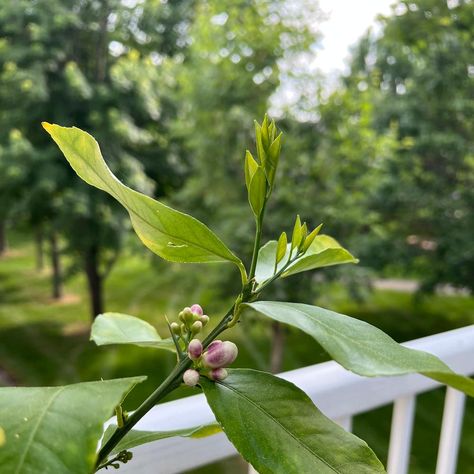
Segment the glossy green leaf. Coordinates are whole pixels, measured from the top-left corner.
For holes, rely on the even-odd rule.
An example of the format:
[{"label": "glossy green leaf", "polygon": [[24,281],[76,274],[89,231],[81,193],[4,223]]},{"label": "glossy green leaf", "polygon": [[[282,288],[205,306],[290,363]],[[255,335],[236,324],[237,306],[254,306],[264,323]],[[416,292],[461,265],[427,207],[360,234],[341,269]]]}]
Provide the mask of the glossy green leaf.
[{"label": "glossy green leaf", "polygon": [[[339,244],[336,240],[329,236],[325,235],[316,235],[311,245],[305,254],[300,257],[286,269],[282,276],[286,277],[301,272],[334,265],[349,263],[356,263],[359,261]],[[257,282],[261,283],[271,277],[274,273],[274,257],[277,247],[277,241],[270,241],[260,249],[255,274]],[[277,269],[280,270],[287,261],[289,257],[291,246],[288,244],[286,253]]]},{"label": "glossy green leaf", "polygon": [[0,449],[0,464],[2,473],[29,474],[37,473],[52,474],[62,473],[75,474],[93,473],[97,451],[97,445],[102,435],[104,422],[112,415],[114,407],[118,405],[134,385],[144,380],[144,376],[125,379],[82,383],[59,387],[46,387],[32,388],[16,387],[0,388],[0,418],[5,434],[5,443]]},{"label": "glossy green leaf", "polygon": [[243,273],[243,264],[208,227],[199,221],[188,215],[175,210],[147,196],[133,190],[121,183],[113,174],[107,166],[103,158],[98,144],[91,135],[75,127],[69,128],[43,123],[44,127],[59,147],[74,170],[85,182],[106,192],[119,201],[129,212],[134,229],[144,244],[155,253],[165,259],[176,262],[186,262],[197,263],[230,261],[237,264]]},{"label": "glossy green leaf", "polygon": [[[124,438],[114,447],[110,454],[111,455],[116,454],[123,450],[127,450],[147,443],[173,437],[180,437],[201,438],[214,435],[222,431],[218,424],[214,423],[207,425],[202,425],[188,428],[166,431],[148,431],[132,430],[126,434]],[[107,428],[102,441],[102,446],[107,441],[116,429],[116,425],[112,425]]]},{"label": "glossy green leaf", "polygon": [[147,322],[134,316],[118,313],[104,313],[96,317],[92,326],[90,339],[98,345],[123,344],[131,344],[144,347],[151,347],[175,351],[175,346],[170,338],[163,340],[159,335],[154,327]]},{"label": "glossy green leaf", "polygon": [[364,441],[349,433],[323,415],[304,392],[291,383],[267,373],[244,369],[229,370],[229,375],[223,382],[213,382],[201,377],[201,385],[211,408],[229,439],[247,461],[251,463],[260,474],[356,474],[381,473],[385,472],[382,465]]},{"label": "glossy green leaf", "polygon": [[286,254],[287,248],[287,236],[285,232],[282,232],[282,233],[279,238],[277,245],[276,256],[276,264],[280,263]]},{"label": "glossy green leaf", "polygon": [[474,397],[474,380],[455,373],[443,362],[434,355],[402,346],[396,342],[381,330],[363,321],[318,307],[304,304],[261,301],[248,304],[253,309],[274,320],[294,326],[314,337],[333,359],[350,371],[363,376],[389,376],[419,373],[445,384],[449,385]]},{"label": "glossy green leaf", "polygon": [[258,168],[258,164],[250,152],[251,151],[246,150],[245,161],[245,176],[246,186],[247,190],[250,190],[250,184],[253,176]]},{"label": "glossy green leaf", "polygon": [[266,195],[266,189],[267,183],[265,175],[261,167],[258,167],[253,176],[250,183],[249,194],[248,198],[253,212],[257,218],[261,214],[263,207],[265,203]]}]

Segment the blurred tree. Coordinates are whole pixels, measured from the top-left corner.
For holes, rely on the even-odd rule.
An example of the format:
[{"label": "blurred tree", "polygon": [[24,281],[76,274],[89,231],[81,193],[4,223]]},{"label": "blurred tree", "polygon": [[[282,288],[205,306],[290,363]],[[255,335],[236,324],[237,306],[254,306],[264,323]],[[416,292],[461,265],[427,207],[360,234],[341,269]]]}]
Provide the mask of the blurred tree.
[{"label": "blurred tree", "polygon": [[415,0],[398,2],[394,7],[395,15],[382,19],[383,31],[378,39],[366,38],[360,46],[353,62],[351,75],[347,79],[348,86],[354,89],[358,87],[370,88],[376,112],[372,127],[380,133],[396,127],[398,152],[384,162],[372,204],[381,216],[380,225],[384,226],[386,238],[380,245],[384,247],[384,251],[372,253],[371,263],[381,266],[397,258],[404,268],[417,271],[422,277],[426,289],[434,289],[437,284],[444,283],[474,288],[474,250],[472,246],[474,187],[473,135],[474,129],[473,82],[474,4],[468,1]]},{"label": "blurred tree", "polygon": [[[129,184],[149,192],[153,191],[144,167],[156,181],[158,194],[164,194],[179,183],[179,171],[167,152],[169,145],[163,137],[167,118],[172,112],[171,104],[163,105],[159,84],[165,83],[167,71],[158,67],[165,55],[177,54],[185,45],[180,38],[190,13],[181,16],[194,2],[184,0],[170,4],[152,0],[141,2],[123,2],[119,0],[39,0],[33,3],[27,0],[4,2],[0,5],[0,80],[2,84],[0,96],[0,122],[5,133],[0,140],[3,150],[8,146],[9,130],[16,130],[28,138],[31,149],[24,161],[27,172],[20,190],[23,214],[38,235],[37,242],[46,233],[51,244],[54,297],[61,295],[60,252],[67,251],[73,258],[73,267],[85,271],[90,291],[93,316],[103,311],[103,282],[117,257],[128,221],[115,203],[102,193],[90,189],[77,180],[40,126],[41,120],[74,125],[90,131],[97,137],[108,161],[116,173]],[[13,212],[13,206],[7,206],[5,214]],[[2,181],[8,177],[2,166]],[[1,215],[1,223],[5,222],[7,215]]]}]

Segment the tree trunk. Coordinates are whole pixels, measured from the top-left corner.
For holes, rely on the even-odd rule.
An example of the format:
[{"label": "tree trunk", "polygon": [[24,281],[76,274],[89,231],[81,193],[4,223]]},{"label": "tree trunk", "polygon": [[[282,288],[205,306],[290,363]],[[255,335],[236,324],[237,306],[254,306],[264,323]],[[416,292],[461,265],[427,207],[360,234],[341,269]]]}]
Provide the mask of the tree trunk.
[{"label": "tree trunk", "polygon": [[7,245],[6,229],[6,225],[5,221],[1,220],[0,221],[0,256],[5,254],[7,250],[8,244]]},{"label": "tree trunk", "polygon": [[40,228],[38,228],[35,233],[36,258],[36,268],[38,272],[41,272],[44,268],[44,239],[43,230]]},{"label": "tree trunk", "polygon": [[285,341],[285,330],[282,324],[278,322],[272,322],[272,347],[271,354],[270,369],[272,373],[279,373],[282,369],[283,357]]},{"label": "tree trunk", "polygon": [[50,236],[51,257],[52,275],[52,297],[55,299],[60,299],[63,295],[63,288],[62,273],[60,255],[59,246],[57,236],[57,234],[53,231]]},{"label": "tree trunk", "polygon": [[96,316],[104,312],[103,301],[103,278],[99,270],[99,261],[97,248],[93,245],[85,252],[85,271],[87,279],[90,299],[91,307],[91,314],[93,321]]}]

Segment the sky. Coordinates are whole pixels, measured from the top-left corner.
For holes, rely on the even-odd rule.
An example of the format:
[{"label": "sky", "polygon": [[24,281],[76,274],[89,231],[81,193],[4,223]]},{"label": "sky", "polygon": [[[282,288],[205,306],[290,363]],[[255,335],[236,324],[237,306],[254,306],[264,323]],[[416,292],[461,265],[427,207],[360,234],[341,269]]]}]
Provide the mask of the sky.
[{"label": "sky", "polygon": [[329,16],[325,22],[319,25],[319,30],[322,34],[321,47],[314,59],[313,67],[315,67],[325,74],[331,74],[344,71],[350,48],[362,37],[369,27],[375,27],[375,20],[378,14],[390,14],[390,6],[395,0],[319,0],[320,8]]}]

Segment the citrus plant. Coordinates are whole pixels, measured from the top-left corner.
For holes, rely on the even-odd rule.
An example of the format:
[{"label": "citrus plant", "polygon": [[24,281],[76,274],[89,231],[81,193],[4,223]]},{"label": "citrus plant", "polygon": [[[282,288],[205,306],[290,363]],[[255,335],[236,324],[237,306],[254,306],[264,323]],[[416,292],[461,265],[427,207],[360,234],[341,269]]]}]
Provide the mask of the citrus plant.
[{"label": "citrus plant", "polygon": [[[228,311],[221,317],[208,317],[197,302],[183,309],[174,321],[168,321],[169,336],[163,339],[152,325],[130,315],[111,313],[99,315],[92,326],[91,339],[97,344],[131,344],[176,352],[176,366],[156,389],[136,410],[129,414],[122,409],[123,399],[143,377],[83,383],[60,387],[0,389],[0,464],[4,473],[90,473],[132,461],[130,449],[141,444],[173,436],[207,436],[222,429],[241,454],[259,473],[335,473],[348,474],[384,472],[384,467],[367,444],[323,415],[304,392],[289,382],[268,373],[243,368],[229,369],[239,354],[235,343],[217,338],[239,322],[246,323],[245,312],[250,309],[267,318],[294,326],[311,335],[332,358],[348,370],[363,376],[391,376],[417,372],[474,396],[474,381],[454,372],[434,355],[401,346],[380,330],[362,321],[315,306],[262,300],[265,289],[277,279],[326,266],[358,262],[352,255],[330,236],[321,234],[321,225],[312,230],[297,215],[291,236],[283,232],[278,238],[262,245],[261,240],[266,206],[274,187],[283,136],[266,116],[261,124],[255,123],[256,156],[247,150],[245,157],[245,179],[250,207],[255,217],[256,229],[253,251],[249,268],[205,225],[192,217],[131,189],[117,179],[108,167],[94,138],[82,130],[43,123],[44,127],[59,147],[74,170],[85,182],[110,194],[126,208],[136,233],[147,248],[166,260],[185,263],[232,263],[238,270],[242,288]],[[217,424],[167,432],[140,431],[133,429],[137,422],[164,397],[183,384],[201,387],[216,418]],[[116,422],[104,431],[103,426],[115,409]],[[206,325],[213,327],[205,338],[201,334]]]}]

